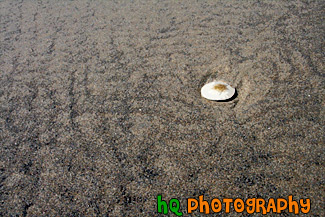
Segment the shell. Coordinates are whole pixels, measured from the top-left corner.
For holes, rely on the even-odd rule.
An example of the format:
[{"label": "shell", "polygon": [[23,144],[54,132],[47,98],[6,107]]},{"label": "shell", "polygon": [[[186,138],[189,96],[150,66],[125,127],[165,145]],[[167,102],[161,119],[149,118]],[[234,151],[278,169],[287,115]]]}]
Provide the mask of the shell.
[{"label": "shell", "polygon": [[215,100],[220,101],[229,99],[234,96],[235,92],[235,88],[232,87],[228,84],[222,81],[214,81],[204,85],[201,89],[201,96],[209,100]]}]

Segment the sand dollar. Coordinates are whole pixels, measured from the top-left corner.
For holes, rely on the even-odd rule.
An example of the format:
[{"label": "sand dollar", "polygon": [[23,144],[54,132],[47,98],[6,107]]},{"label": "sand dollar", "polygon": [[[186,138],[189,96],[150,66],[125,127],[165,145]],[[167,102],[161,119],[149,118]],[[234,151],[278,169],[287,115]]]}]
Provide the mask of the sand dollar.
[{"label": "sand dollar", "polygon": [[209,100],[213,100],[220,101],[229,99],[234,96],[235,92],[235,88],[232,87],[228,84],[222,81],[214,81],[204,85],[201,89],[201,96]]}]

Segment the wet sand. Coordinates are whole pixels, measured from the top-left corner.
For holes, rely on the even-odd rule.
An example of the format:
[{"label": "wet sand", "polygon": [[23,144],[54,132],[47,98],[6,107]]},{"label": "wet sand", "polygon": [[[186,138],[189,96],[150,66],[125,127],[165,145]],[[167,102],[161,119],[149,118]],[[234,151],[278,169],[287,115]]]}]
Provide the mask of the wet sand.
[{"label": "wet sand", "polygon": [[[158,194],[162,194],[164,200],[179,198],[184,216],[201,216],[198,212],[186,215],[186,198],[203,195],[206,200],[217,198],[277,198],[293,195],[294,199],[310,198],[312,206],[308,216],[324,216],[324,2],[320,1],[211,1],[21,1],[1,0],[0,5],[0,176],[0,216],[158,216],[156,200]],[[221,79],[236,87],[238,96],[230,102],[212,102],[200,97],[200,89],[207,81]],[[248,216],[248,213],[237,214],[232,211],[231,216]],[[280,216],[293,216],[287,211]]]}]

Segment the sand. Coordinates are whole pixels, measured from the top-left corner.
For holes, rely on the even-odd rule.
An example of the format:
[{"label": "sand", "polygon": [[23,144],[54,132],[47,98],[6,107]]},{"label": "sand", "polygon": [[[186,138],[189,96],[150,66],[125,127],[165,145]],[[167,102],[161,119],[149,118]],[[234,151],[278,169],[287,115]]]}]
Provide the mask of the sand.
[{"label": "sand", "polygon": [[[312,206],[308,216],[324,216],[324,5],[324,1],[209,1],[63,1],[1,0],[0,5],[0,176],[0,216],[164,216],[157,213],[157,195],[161,193],[164,200],[179,198],[184,216],[202,216],[198,211],[190,215],[186,214],[186,198],[203,195],[206,200],[217,198],[278,198],[293,195],[294,199],[310,198]],[[235,87],[238,95],[234,100],[227,102],[212,102],[200,97],[200,87],[214,79],[223,80]],[[246,212],[238,214],[232,210],[230,216],[248,216]],[[280,216],[293,216],[287,209]]]}]

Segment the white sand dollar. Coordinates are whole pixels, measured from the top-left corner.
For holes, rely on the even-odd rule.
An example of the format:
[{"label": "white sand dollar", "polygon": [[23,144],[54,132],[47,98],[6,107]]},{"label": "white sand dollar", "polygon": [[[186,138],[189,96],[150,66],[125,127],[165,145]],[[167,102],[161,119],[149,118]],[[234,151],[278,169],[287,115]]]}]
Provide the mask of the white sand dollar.
[{"label": "white sand dollar", "polygon": [[201,89],[201,96],[209,100],[226,100],[231,98],[235,93],[235,88],[232,87],[228,84],[222,81],[214,81],[204,85]]}]

